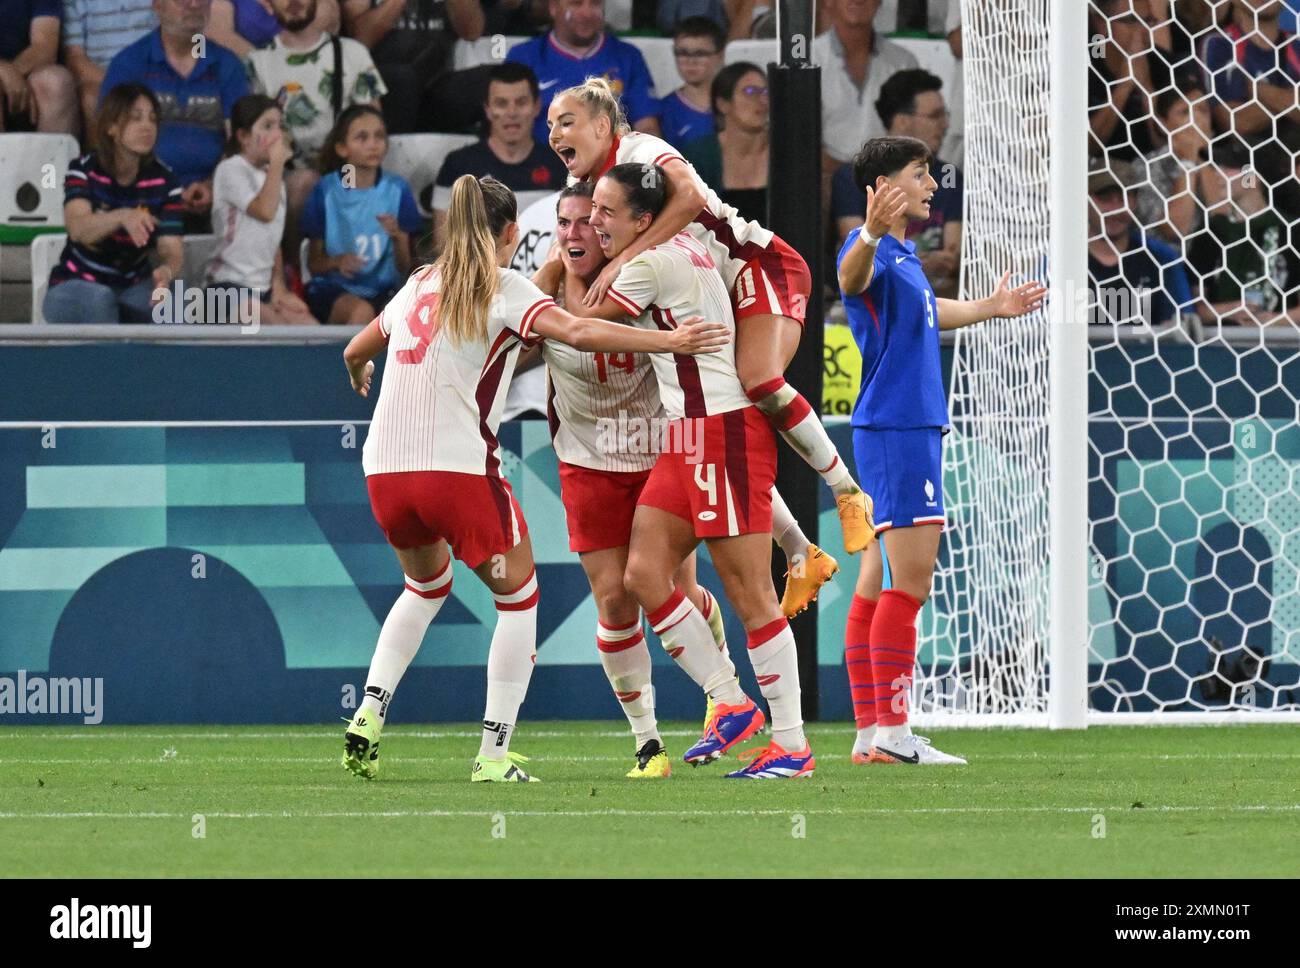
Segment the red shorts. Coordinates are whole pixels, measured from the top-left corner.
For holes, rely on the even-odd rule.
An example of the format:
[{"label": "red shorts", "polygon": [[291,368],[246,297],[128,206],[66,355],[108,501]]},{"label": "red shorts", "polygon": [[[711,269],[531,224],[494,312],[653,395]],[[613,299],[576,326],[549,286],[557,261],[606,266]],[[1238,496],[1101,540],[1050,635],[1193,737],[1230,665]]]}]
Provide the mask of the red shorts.
[{"label": "red shorts", "polygon": [[417,471],[373,474],[366,478],[373,514],[393,548],[405,549],[432,544],[442,538],[448,542],[455,557],[472,568],[515,547],[528,533],[523,514],[507,481],[501,478],[445,471]]},{"label": "red shorts", "polygon": [[[777,462],[773,431],[755,407],[751,407],[702,418],[688,418],[697,426],[694,434],[675,438],[683,441],[699,440],[702,432],[703,444],[694,454],[682,452],[686,447],[661,453],[637,503],[661,509],[692,523],[695,535],[702,539],[772,531],[771,490],[775,481]],[[670,441],[675,436],[670,426]]]},{"label": "red shorts", "polygon": [[773,315],[789,317],[803,325],[812,285],[810,273],[806,263],[796,251],[777,236],[773,236],[771,243],[756,256],[745,263],[736,278],[731,295],[737,323],[746,318],[757,315]]},{"label": "red shorts", "polygon": [[581,553],[626,546],[630,543],[632,521],[638,499],[651,471],[617,472],[596,470],[559,461],[562,502],[566,512],[570,551]]}]

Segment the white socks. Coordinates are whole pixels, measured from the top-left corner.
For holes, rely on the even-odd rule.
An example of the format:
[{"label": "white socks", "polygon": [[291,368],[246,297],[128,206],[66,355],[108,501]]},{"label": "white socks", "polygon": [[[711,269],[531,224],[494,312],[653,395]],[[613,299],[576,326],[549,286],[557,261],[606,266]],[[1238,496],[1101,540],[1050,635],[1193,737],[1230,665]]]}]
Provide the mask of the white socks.
[{"label": "white socks", "polygon": [[504,759],[509,749],[510,738],[533,671],[536,652],[536,614],[539,595],[535,571],[515,591],[494,596],[499,614],[487,662],[487,692],[480,755],[493,760]]},{"label": "white socks", "polygon": [[771,492],[773,522],[772,533],[774,538],[783,551],[791,569],[806,557],[811,543],[803,531],[774,485]]},{"label": "white socks", "polygon": [[774,741],[787,752],[796,753],[803,751],[808,745],[803,729],[797,656],[793,634],[785,618],[780,618],[749,633],[748,643],[749,655],[761,692],[769,706]]},{"label": "white socks", "polygon": [[598,622],[597,645],[602,667],[634,733],[637,751],[650,739],[661,741],[654,712],[653,688],[651,684],[651,660],[639,615],[636,622],[622,627],[611,627]]},{"label": "white socks", "polygon": [[675,588],[669,599],[648,615],[653,630],[660,636],[663,647],[684,672],[716,702],[734,704],[741,702],[744,696],[736,680],[734,667],[727,656],[719,650],[706,620],[679,588]]},{"label": "white socks", "polygon": [[390,700],[406,670],[421,646],[425,633],[445,601],[452,587],[452,565],[450,557],[442,570],[432,578],[424,580],[405,577],[405,588],[393,605],[382,626],[370,667],[361,708],[384,721]]},{"label": "white socks", "polygon": [[874,742],[877,726],[873,725],[858,729],[852,751],[855,754],[860,753],[864,755],[869,752]]}]

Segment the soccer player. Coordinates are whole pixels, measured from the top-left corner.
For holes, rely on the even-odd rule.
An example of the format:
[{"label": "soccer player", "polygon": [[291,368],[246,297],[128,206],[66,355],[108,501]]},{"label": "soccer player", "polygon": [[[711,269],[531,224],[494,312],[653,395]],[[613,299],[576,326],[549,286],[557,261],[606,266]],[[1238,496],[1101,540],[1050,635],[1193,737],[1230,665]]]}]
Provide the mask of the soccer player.
[{"label": "soccer player", "polygon": [[846,660],[858,731],[852,754],[853,763],[964,764],[964,759],[941,752],[909,730],[907,704],[915,661],[917,616],[929,594],[944,520],[940,442],[950,423],[941,372],[939,330],[963,327],[995,317],[1019,316],[1040,308],[1046,290],[1035,281],[1010,289],[1006,272],[992,295],[982,300],[936,299],[905,230],[909,219],[926,219],[937,184],[929,172],[930,152],[924,143],[911,137],[887,137],[868,140],[854,159],[855,182],[867,197],[865,225],[850,232],[837,258],[838,280],[851,327],[863,357],[861,390],[851,419],[860,478],[875,498],[877,544],[864,555],[846,629]]},{"label": "soccer player", "polygon": [[[816,763],[802,727],[798,670],[793,636],[770,581],[771,494],[777,465],[772,430],[743,390],[732,355],[721,353],[694,358],[660,353],[651,357],[664,406],[672,420],[667,443],[638,498],[624,583],[642,605],[669,655],[714,700],[714,711],[702,738],[683,755],[691,763],[710,759],[757,732],[765,716],[735,681],[733,666],[715,646],[704,618],[673,580],[674,571],[703,539],[728,597],[746,629],[751,663],[772,715],[772,743],[751,751],[749,765],[727,775],[733,778],[774,779],[811,776]],[[605,318],[633,317],[639,326],[671,333],[682,319],[697,315],[731,320],[730,297],[708,249],[690,234],[680,233],[650,247],[623,264],[605,298],[591,311]],[[669,201],[667,175],[657,165],[619,164],[607,171],[595,185],[591,222],[606,256],[613,260],[653,226]]]},{"label": "soccer player", "polygon": [[693,324],[672,332],[653,332],[570,315],[509,266],[518,238],[515,195],[499,182],[466,175],[454,183],[448,217],[448,245],[436,263],[414,274],[378,317],[349,343],[344,355],[354,390],[368,397],[376,356],[387,349],[383,387],[361,456],[373,511],[406,574],[405,588],[384,622],[369,672],[363,702],[346,730],[343,766],[369,779],[376,775],[380,733],[394,691],[450,591],[452,553],[474,572],[494,595],[499,615],[487,663],[487,694],[481,745],[470,778],[476,781],[526,782],[532,779],[518,765],[526,759],[508,748],[535,661],[537,583],[526,523],[501,468],[497,433],[507,388],[520,348],[537,336],[553,337],[590,351],[697,353],[729,345],[729,328],[721,323]]},{"label": "soccer player", "polygon": [[[635,762],[628,778],[668,778],[672,769],[657,726],[651,682],[651,656],[644,637],[641,608],[623,584],[636,502],[658,457],[657,430],[666,420],[648,354],[584,352],[559,341],[547,340],[540,345],[549,373],[548,415],[557,458],[571,551],[577,552],[593,592],[598,614],[597,645],[601,663],[635,736]],[[564,279],[549,266],[533,278],[548,295],[560,284],[555,298],[565,309],[582,307],[571,295],[575,287],[584,291],[606,262],[591,222],[592,183],[578,182],[563,189],[556,204],[556,233]],[[697,583],[693,553],[679,567],[674,581],[703,614],[719,650],[727,654],[722,612],[710,592]]]},{"label": "soccer player", "polygon": [[[814,408],[782,378],[800,340],[811,279],[805,262],[791,247],[758,223],[745,221],[704,183],[675,148],[658,138],[629,130],[616,97],[605,80],[589,77],[584,84],[560,92],[548,108],[550,143],[574,178],[594,181],[618,163],[658,164],[668,177],[667,205],[648,231],[635,237],[606,267],[589,290],[584,304],[589,308],[602,301],[619,272],[640,253],[686,231],[705,246],[729,290],[737,326],[736,367],[749,401],[834,491],[846,549],[851,555],[865,548],[872,538],[871,504],[830,441]],[[787,618],[806,608],[838,568],[833,558],[809,542],[778,495],[772,498],[778,536],[787,557],[800,564],[791,570],[782,605]]]}]

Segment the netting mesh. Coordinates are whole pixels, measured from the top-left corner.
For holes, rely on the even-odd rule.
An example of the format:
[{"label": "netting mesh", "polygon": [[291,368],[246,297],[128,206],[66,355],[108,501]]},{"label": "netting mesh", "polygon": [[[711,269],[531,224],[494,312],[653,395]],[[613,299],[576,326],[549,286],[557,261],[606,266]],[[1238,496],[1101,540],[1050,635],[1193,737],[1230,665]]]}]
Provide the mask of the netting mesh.
[{"label": "netting mesh", "polygon": [[[1300,43],[1277,29],[1275,4],[1095,0],[1090,5],[1087,67],[1090,111],[1089,226],[1089,377],[1089,706],[1091,713],[1300,711],[1300,313],[1295,239],[1300,232],[1294,99],[1300,76]],[[953,433],[947,442],[945,490],[951,525],[923,636],[916,708],[930,712],[1037,713],[1046,710],[1048,568],[1047,465],[1048,331],[1043,316],[996,322],[959,337],[952,378]],[[962,294],[984,296],[1005,267],[1026,278],[1048,273],[1048,0],[964,0],[963,31],[968,112]]]}]

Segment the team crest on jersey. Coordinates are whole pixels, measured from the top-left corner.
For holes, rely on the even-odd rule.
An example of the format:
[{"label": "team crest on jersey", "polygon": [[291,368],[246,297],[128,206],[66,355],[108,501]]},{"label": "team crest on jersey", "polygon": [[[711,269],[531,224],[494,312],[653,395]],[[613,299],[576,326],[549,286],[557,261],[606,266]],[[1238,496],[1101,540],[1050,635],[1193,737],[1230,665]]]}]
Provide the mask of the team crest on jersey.
[{"label": "team crest on jersey", "polygon": [[935,494],[935,488],[933,482],[928,479],[926,479],[924,488],[927,499],[926,506],[929,507],[935,507],[937,503],[934,498]]},{"label": "team crest on jersey", "polygon": [[736,285],[740,299],[737,303],[737,310],[748,308],[756,302],[756,291],[753,276],[753,266],[747,266],[738,277]]}]

